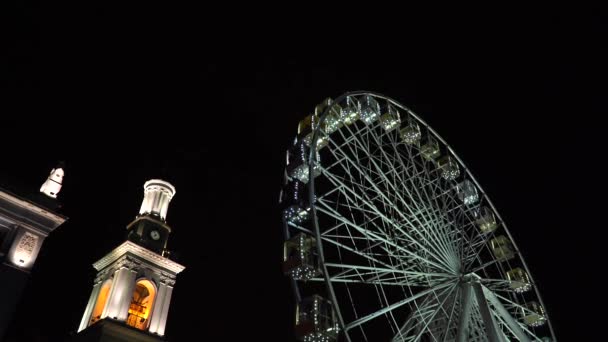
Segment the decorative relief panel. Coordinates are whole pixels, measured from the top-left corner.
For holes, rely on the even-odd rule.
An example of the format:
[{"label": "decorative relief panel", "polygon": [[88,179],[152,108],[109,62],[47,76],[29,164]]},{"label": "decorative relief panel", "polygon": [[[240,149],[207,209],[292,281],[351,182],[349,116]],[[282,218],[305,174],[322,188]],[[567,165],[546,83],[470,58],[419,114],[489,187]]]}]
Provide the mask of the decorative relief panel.
[{"label": "decorative relief panel", "polygon": [[175,275],[170,274],[165,272],[162,272],[160,276],[160,279],[161,283],[171,286],[174,286],[175,282]]},{"label": "decorative relief panel", "polygon": [[36,249],[39,242],[39,236],[33,234],[26,231],[21,237],[16,247],[15,252],[15,258],[17,262],[22,264],[27,263],[31,260],[33,254]]},{"label": "decorative relief panel", "polygon": [[141,263],[140,261],[130,256],[126,255],[117,260],[115,267],[117,269],[124,267],[131,270],[138,268]]}]

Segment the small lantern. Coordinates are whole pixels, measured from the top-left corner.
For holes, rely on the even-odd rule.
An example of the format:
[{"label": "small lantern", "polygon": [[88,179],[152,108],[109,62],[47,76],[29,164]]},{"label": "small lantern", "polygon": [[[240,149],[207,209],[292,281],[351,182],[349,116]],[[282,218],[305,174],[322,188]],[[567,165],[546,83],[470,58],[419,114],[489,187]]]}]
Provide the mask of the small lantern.
[{"label": "small lantern", "polygon": [[493,212],[490,208],[483,206],[485,207],[478,208],[475,212],[475,221],[477,226],[478,226],[482,233],[489,233],[493,231],[497,228],[497,223]]},{"label": "small lantern", "polygon": [[531,327],[538,327],[543,325],[546,321],[546,316],[545,312],[543,308],[539,303],[534,301],[526,303],[525,308],[521,308],[523,319],[525,324]]},{"label": "small lantern", "polygon": [[400,125],[401,121],[399,112],[391,105],[389,104],[387,107],[387,112],[380,117],[380,121],[381,125],[385,131],[389,132],[396,128]]},{"label": "small lantern", "polygon": [[513,250],[512,245],[509,239],[505,235],[501,235],[489,241],[490,242],[492,251],[495,257],[500,260],[505,260],[512,259],[515,254]]},{"label": "small lantern", "polygon": [[442,177],[447,180],[454,180],[460,175],[460,171],[458,163],[450,156],[444,156],[438,161],[439,169],[440,167]]},{"label": "small lantern", "polygon": [[464,180],[464,181],[458,184],[456,188],[458,195],[459,199],[466,205],[470,205],[476,203],[479,199],[478,193],[476,187],[472,182],[468,180]]},{"label": "small lantern", "polygon": [[510,282],[510,288],[514,290],[514,291],[518,293],[522,293],[530,290],[532,286],[528,274],[521,268],[517,267],[507,272],[507,277]]},{"label": "small lantern", "polygon": [[336,341],[339,330],[339,326],[337,322],[336,315],[331,302],[317,295],[311,297],[305,298],[298,304],[296,314],[296,321],[295,332],[299,341],[308,342],[329,342]]},{"label": "small lantern", "polygon": [[307,281],[321,274],[318,255],[317,256],[316,242],[313,237],[303,233],[299,233],[284,243],[284,255],[283,270],[285,274],[290,276],[295,280],[302,280]]},{"label": "small lantern", "polygon": [[361,105],[361,119],[364,123],[368,125],[372,123],[378,119],[380,115],[380,106],[378,102],[370,95],[365,95],[363,101]]},{"label": "small lantern", "polygon": [[360,118],[361,110],[361,106],[358,100],[351,96],[347,96],[346,103],[347,101],[347,107],[342,108],[340,118],[345,124],[350,125],[356,121]]}]

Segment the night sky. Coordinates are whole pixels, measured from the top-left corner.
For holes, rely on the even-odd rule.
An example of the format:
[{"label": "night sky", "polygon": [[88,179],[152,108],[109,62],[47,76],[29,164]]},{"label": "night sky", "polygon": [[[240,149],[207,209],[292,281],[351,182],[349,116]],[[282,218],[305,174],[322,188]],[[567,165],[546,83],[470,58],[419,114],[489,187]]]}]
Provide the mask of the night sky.
[{"label": "night sky", "polygon": [[[1,72],[6,89],[0,117],[3,147],[0,184],[22,194],[35,193],[57,161],[66,161],[66,177],[60,197],[68,221],[46,239],[19,308],[11,334],[16,341],[60,341],[77,329],[91,290],[95,272],[91,265],[125,240],[126,225],[134,219],[142,200],[144,181],[162,177],[178,189],[166,218],[173,231],[168,246],[187,269],[177,277],[166,335],[172,341],[242,341],[246,340],[293,341],[293,303],[287,279],[281,273],[283,235],[277,200],[282,178],[285,151],[297,133],[297,123],[322,100],[354,89],[380,92],[409,107],[443,136],[469,167],[507,223],[537,282],[560,341],[591,339],[601,328],[603,314],[592,315],[604,303],[605,219],[605,127],[602,123],[606,105],[606,20],[595,14],[554,13],[528,14],[502,12],[494,17],[428,15],[429,19],[389,18],[368,30],[356,20],[331,31],[321,30],[321,9],[311,21],[290,22],[290,13],[245,20],[245,14],[186,8],[116,4],[64,4],[51,8],[38,1],[15,2],[10,7],[8,55],[3,56]],[[375,8],[365,15],[386,16],[387,9]]]}]

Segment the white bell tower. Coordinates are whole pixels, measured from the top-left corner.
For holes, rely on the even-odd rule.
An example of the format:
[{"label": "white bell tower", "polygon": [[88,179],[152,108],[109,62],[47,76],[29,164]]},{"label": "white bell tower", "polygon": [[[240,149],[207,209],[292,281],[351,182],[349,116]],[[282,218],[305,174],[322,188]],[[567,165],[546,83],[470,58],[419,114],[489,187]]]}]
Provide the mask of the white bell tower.
[{"label": "white bell tower", "polygon": [[75,341],[161,341],[164,336],[172,293],[175,283],[176,277],[185,267],[166,257],[166,242],[171,229],[165,222],[169,203],[175,194],[175,188],[168,182],[154,179],[145,183],[143,202],[138,216],[128,227],[128,239],[93,265],[97,272],[92,292],[79,327]]}]

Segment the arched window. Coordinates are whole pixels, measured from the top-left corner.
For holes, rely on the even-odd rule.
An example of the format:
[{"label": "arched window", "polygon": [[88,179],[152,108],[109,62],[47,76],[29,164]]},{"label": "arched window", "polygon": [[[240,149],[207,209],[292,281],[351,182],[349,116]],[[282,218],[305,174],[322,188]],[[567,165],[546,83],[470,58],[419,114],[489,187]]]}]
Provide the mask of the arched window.
[{"label": "arched window", "polygon": [[127,324],[141,330],[145,330],[148,328],[150,315],[153,307],[156,291],[154,284],[148,280],[143,279],[136,283],[131,303],[129,309],[129,314],[127,320]]},{"label": "arched window", "polygon": [[97,300],[92,313],[90,321],[90,325],[100,320],[108,298],[112,283],[112,279],[108,279],[103,284],[98,295]]}]

